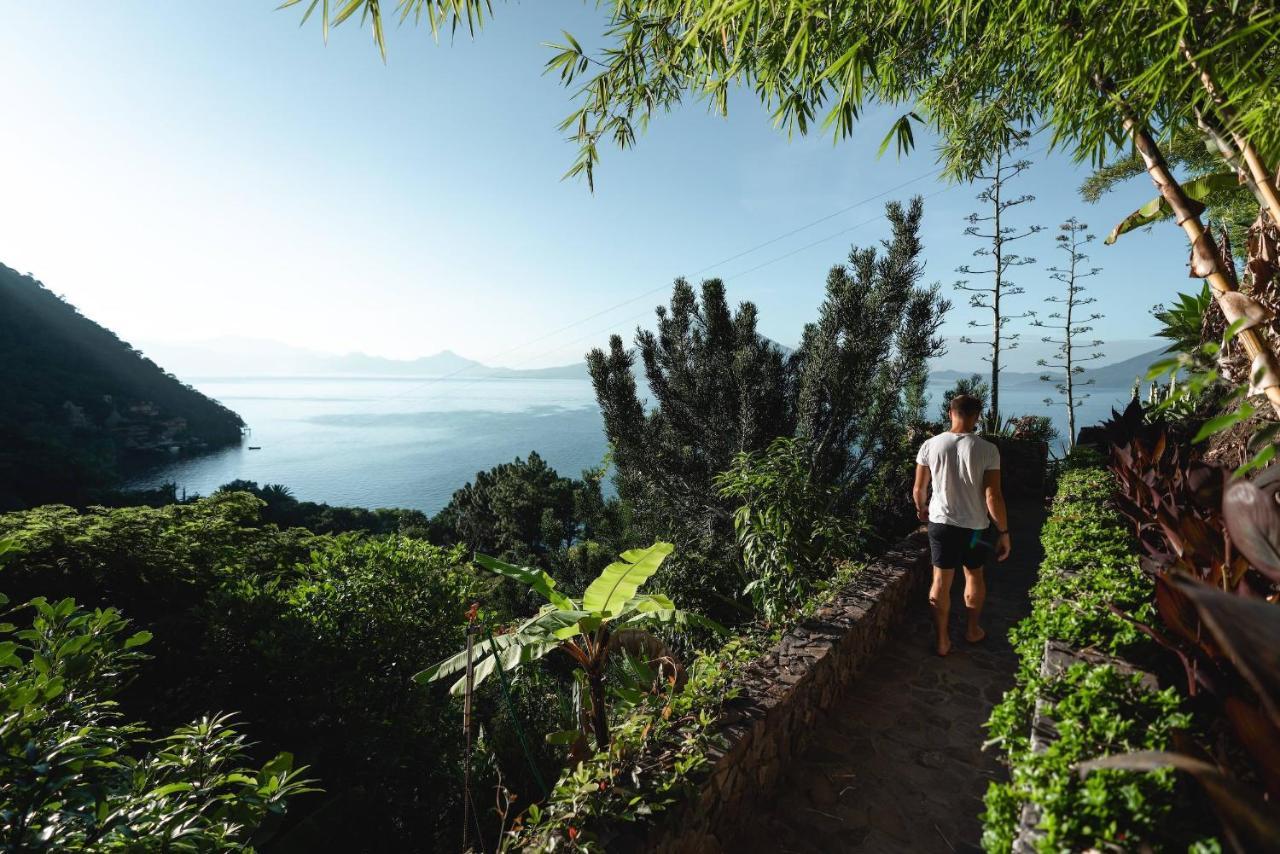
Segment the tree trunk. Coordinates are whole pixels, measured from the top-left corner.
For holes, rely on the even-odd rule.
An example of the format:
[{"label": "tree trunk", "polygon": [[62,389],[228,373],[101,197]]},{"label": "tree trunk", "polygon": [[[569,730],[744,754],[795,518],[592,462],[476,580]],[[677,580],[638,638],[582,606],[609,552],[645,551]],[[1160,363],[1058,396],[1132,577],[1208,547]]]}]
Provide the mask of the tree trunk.
[{"label": "tree trunk", "polygon": [[591,704],[591,718],[597,750],[607,750],[610,743],[610,735],[608,724],[603,673],[599,674],[588,674],[588,681]]},{"label": "tree trunk", "polygon": [[[1136,120],[1116,95],[1109,81],[1095,76],[1095,85],[1103,95],[1114,99],[1121,112],[1125,130],[1133,142],[1160,194],[1170,206],[1176,221],[1186,234],[1192,249],[1192,275],[1206,279],[1229,323],[1241,317],[1240,309],[1224,296],[1229,293],[1238,292],[1232,280],[1227,276],[1221,256],[1215,243],[1205,231],[1195,207],[1171,173],[1165,160],[1150,132]],[[1263,369],[1259,383],[1277,415],[1280,415],[1280,376],[1277,372],[1276,360],[1255,328],[1241,330],[1239,337],[1252,362],[1250,370],[1251,381],[1257,367]]]}]

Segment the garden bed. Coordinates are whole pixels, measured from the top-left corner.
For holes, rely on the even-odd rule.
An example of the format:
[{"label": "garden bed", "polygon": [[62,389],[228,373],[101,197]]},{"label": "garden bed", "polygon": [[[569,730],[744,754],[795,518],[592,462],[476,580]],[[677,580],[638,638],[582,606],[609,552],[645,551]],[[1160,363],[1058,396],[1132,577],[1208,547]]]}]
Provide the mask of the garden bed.
[{"label": "garden bed", "polygon": [[1009,635],[1021,659],[1016,684],[993,711],[989,726],[991,742],[1004,752],[1011,779],[992,784],[987,794],[983,845],[989,851],[1044,851],[1097,849],[1216,850],[1214,823],[1201,804],[1203,798],[1169,767],[1147,772],[1107,770],[1081,776],[1076,766],[1090,759],[1132,751],[1169,749],[1176,731],[1195,731],[1199,725],[1186,699],[1171,687],[1161,688],[1152,673],[1169,662],[1155,642],[1113,611],[1111,605],[1150,625],[1158,622],[1151,604],[1152,582],[1140,569],[1128,527],[1110,503],[1114,483],[1105,469],[1087,468],[1064,472],[1042,539],[1046,554],[1032,597],[1032,613]]}]

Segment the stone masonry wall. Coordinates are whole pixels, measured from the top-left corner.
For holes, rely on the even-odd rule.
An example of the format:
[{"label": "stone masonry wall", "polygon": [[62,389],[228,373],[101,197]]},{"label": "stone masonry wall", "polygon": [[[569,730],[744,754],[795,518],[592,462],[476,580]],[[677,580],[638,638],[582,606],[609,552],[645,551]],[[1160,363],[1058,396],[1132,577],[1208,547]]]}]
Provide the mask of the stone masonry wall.
[{"label": "stone masonry wall", "polygon": [[739,683],[741,693],[728,704],[723,733],[726,738],[725,749],[712,757],[714,765],[697,799],[673,811],[644,844],[644,850],[673,854],[713,854],[726,851],[735,831],[757,807],[768,802],[788,760],[802,752],[818,718],[876,653],[906,607],[921,607],[929,576],[927,536],[920,530],[874,561],[828,605],[785,634],[778,645],[751,665]]}]

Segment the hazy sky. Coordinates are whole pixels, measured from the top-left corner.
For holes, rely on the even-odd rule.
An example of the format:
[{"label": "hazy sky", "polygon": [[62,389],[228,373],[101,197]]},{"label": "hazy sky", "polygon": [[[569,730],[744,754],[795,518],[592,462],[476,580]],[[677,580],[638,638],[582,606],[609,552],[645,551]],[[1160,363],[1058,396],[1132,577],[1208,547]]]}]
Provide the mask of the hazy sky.
[{"label": "hazy sky", "polygon": [[[735,99],[727,122],[694,105],[657,121],[633,152],[606,149],[593,196],[582,182],[559,180],[575,152],[554,128],[570,108],[569,94],[540,72],[562,27],[584,36],[599,29],[593,4],[542,1],[497,7],[495,20],[478,38],[436,47],[424,30],[392,30],[387,65],[354,21],[334,30],[326,47],[314,22],[300,29],[297,10],[274,11],[278,0],[219,2],[26,3],[0,0],[0,262],[35,275],[87,314],[135,343],[235,336],[271,339],[318,350],[412,357],[448,348],[483,361],[519,367],[575,362],[587,348],[647,320],[674,276],[724,276],[732,299],[757,302],[764,334],[792,344],[820,301],[827,268],[844,258],[851,242],[869,243],[885,236],[881,197],[727,263],[716,263],[909,181],[889,197],[925,194],[928,276],[950,285],[976,245],[962,233],[976,188],[937,183],[933,153],[927,147],[902,160],[875,155],[891,114],[874,113],[853,139],[834,146],[826,136],[787,141],[748,94]],[[1149,306],[1195,284],[1186,278],[1186,248],[1176,227],[1164,224],[1092,253],[1105,272],[1091,284],[1107,317],[1096,325],[1100,338],[1141,338],[1154,331]],[[1044,262],[1017,273],[1029,308],[1058,286],[1046,279],[1055,225],[1078,215],[1100,234],[1155,193],[1139,181],[1097,206],[1083,204],[1076,192],[1086,169],[1030,149],[1037,163],[1018,188],[1038,197],[1018,215],[1048,228],[1018,247]],[[946,334],[960,334],[974,313],[958,295]]]}]

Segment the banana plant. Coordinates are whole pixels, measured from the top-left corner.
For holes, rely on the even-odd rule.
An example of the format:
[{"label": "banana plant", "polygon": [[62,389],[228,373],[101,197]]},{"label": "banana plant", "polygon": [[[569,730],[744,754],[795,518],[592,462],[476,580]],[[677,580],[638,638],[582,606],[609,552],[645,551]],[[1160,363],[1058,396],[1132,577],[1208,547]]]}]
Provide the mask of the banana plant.
[{"label": "banana plant", "polygon": [[[491,572],[523,583],[548,601],[537,614],[509,631],[473,645],[471,653],[473,685],[480,683],[498,667],[507,672],[559,649],[569,656],[585,674],[591,702],[591,724],[597,748],[604,751],[610,742],[606,704],[605,675],[610,656],[621,647],[617,640],[642,626],[660,624],[704,627],[723,634],[724,628],[708,618],[677,609],[669,598],[660,594],[641,594],[637,592],[673,551],[671,543],[655,542],[650,548],[629,550],[605,568],[577,600],[557,591],[555,580],[541,569],[515,566],[484,555],[476,555],[476,563]],[[453,695],[465,692],[468,653],[464,650],[414,675],[415,681],[426,684],[463,672],[450,690]]]}]

